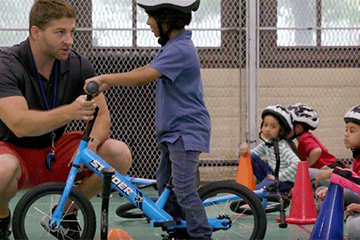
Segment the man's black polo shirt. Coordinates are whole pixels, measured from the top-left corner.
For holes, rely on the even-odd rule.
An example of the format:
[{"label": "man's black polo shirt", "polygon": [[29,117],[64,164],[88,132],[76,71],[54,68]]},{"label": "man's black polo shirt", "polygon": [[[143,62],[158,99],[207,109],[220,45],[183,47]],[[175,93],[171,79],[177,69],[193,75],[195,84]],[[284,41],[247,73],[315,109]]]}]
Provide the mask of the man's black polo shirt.
[{"label": "man's black polo shirt", "polygon": [[[28,39],[0,53],[0,98],[12,96],[23,96],[27,101],[29,109],[38,110],[47,110],[45,102],[43,98],[38,75],[33,59]],[[41,76],[44,92],[46,96],[49,108],[53,107],[55,75],[55,66],[57,65],[57,74],[56,107],[63,105],[72,103],[79,95],[84,94],[83,89],[85,79],[92,77],[95,73],[94,69],[90,62],[84,57],[72,50],[69,55],[68,59],[64,61],[55,60],[58,63],[54,65],[49,82]],[[51,140],[50,133],[36,137],[29,137],[17,138],[0,119],[0,140],[11,143],[19,147],[41,149],[45,147],[51,146]],[[66,126],[55,130],[57,140],[63,133]]]}]

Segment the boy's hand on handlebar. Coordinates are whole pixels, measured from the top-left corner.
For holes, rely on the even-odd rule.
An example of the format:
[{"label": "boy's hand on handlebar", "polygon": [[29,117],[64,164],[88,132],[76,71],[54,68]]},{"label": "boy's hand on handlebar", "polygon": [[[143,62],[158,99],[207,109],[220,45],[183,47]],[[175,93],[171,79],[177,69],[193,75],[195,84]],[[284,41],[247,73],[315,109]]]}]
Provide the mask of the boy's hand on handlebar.
[{"label": "boy's hand on handlebar", "polygon": [[95,82],[99,85],[99,89],[96,95],[97,95],[104,91],[109,87],[108,84],[103,81],[102,82],[103,76],[97,76],[95,77],[90,78],[85,81],[84,90],[87,94],[88,92],[87,87],[90,82]]}]

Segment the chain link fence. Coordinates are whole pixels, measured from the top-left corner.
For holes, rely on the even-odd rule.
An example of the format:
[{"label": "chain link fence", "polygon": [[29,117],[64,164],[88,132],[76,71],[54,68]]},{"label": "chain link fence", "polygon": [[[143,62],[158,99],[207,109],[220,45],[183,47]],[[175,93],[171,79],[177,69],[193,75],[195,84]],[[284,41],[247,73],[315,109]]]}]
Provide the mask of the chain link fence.
[{"label": "chain link fence", "polygon": [[303,102],[313,107],[318,113],[320,121],[319,128],[313,132],[330,152],[339,158],[350,161],[352,155],[350,149],[345,149],[343,141],[345,125],[343,117],[347,110],[359,103],[359,67],[360,25],[359,1],[341,0],[332,1],[304,0],[281,0],[277,1],[259,1],[260,14],[259,21],[259,60],[260,110],[270,103],[278,102],[285,105],[297,102]]},{"label": "chain link fence", "polygon": [[[238,0],[202,0],[199,10],[193,14],[193,21],[188,28],[193,31],[193,40],[197,48],[201,64],[206,104],[211,116],[212,123],[211,152],[201,155],[200,173],[203,181],[235,179],[237,170],[237,159],[234,153],[240,143],[248,139],[249,133],[248,124],[255,124],[259,132],[261,110],[271,104],[279,103],[285,106],[300,101],[311,106],[319,113],[320,127],[313,132],[331,153],[342,159],[352,158],[350,151],[344,148],[343,142],[344,128],[343,116],[350,107],[358,103],[359,75],[359,1],[343,0]],[[136,4],[134,0],[69,0],[75,7],[78,14],[74,48],[89,58],[95,67],[97,74],[125,72],[149,63],[156,55],[159,50],[157,40],[146,24],[147,16]],[[155,83],[139,87],[114,87],[105,92],[112,119],[111,136],[127,143],[132,151],[133,163],[130,174],[140,177],[153,178],[157,169],[160,153],[156,147],[154,119]],[[28,32],[28,13],[34,0],[18,0],[10,1],[0,0],[0,47],[5,48],[26,39]],[[253,90],[258,94],[258,103],[251,105],[247,105],[247,97]],[[78,130],[84,128],[82,122],[74,122],[68,125],[68,130]],[[250,54],[249,41],[256,41],[256,54]],[[249,26],[247,16],[256,16],[256,26]],[[249,62],[256,63],[256,73],[247,71]],[[249,81],[256,81],[257,89],[249,89]],[[248,118],[250,110],[257,113],[255,120]],[[249,32],[255,32],[256,39],[249,39]],[[248,77],[253,74],[257,77],[253,79]],[[250,9],[250,2],[256,7]]]}]

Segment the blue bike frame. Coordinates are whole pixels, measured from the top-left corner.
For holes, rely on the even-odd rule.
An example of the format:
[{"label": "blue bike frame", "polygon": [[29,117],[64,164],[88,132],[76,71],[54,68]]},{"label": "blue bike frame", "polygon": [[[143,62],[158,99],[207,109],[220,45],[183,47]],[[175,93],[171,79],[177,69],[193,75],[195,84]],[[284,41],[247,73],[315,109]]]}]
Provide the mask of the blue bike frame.
[{"label": "blue bike frame", "polygon": [[[186,221],[175,221],[173,217],[171,216],[163,209],[166,201],[169,195],[170,189],[166,187],[155,204],[152,199],[140,191],[131,181],[129,176],[124,176],[115,171],[115,175],[112,176],[111,183],[112,187],[133,204],[144,212],[150,219],[150,226],[155,227],[167,227],[168,229],[177,228],[186,228]],[[81,141],[78,148],[78,152],[75,157],[69,174],[66,183],[63,193],[60,198],[57,206],[52,215],[49,226],[53,229],[59,229],[62,217],[62,213],[74,183],[77,172],[83,162],[89,169],[90,169],[98,175],[103,178],[102,169],[106,167],[112,167],[101,158],[87,147],[88,141],[86,135]],[[224,219],[210,218],[209,223],[212,228],[219,229],[228,229],[230,225],[230,219]],[[216,201],[226,201],[228,197],[224,199],[219,199]]]}]

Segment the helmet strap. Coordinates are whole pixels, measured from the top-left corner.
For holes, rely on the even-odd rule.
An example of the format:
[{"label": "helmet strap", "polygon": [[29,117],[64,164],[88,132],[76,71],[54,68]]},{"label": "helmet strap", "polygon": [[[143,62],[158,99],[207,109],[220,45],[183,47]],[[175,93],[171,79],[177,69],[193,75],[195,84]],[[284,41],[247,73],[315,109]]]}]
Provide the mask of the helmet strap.
[{"label": "helmet strap", "polygon": [[265,145],[269,147],[272,147],[273,145],[274,140],[279,141],[285,138],[279,136],[273,139],[269,140],[265,140],[262,136],[262,131],[260,131],[259,134],[259,139],[261,139],[264,143],[265,141]]}]

